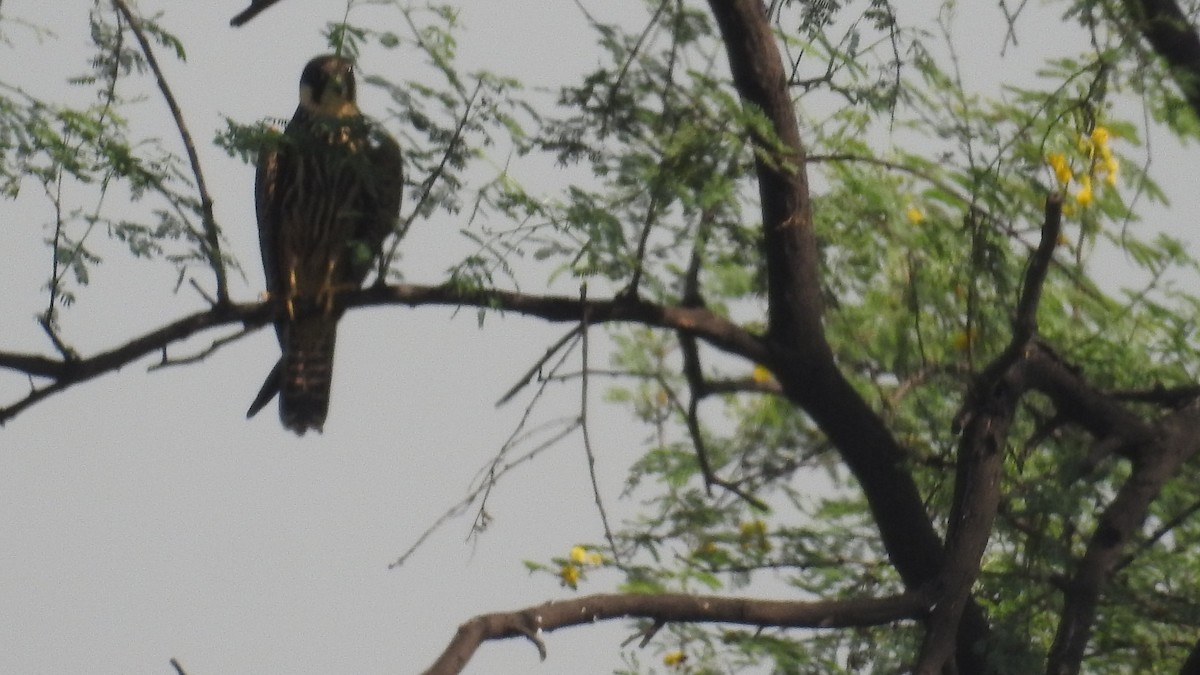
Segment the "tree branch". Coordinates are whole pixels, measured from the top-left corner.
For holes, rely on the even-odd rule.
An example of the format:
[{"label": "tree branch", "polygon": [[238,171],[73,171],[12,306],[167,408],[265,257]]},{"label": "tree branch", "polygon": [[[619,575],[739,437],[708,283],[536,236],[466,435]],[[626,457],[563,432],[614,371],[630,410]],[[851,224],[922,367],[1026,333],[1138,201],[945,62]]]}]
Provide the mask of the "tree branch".
[{"label": "tree branch", "polygon": [[1047,199],[1039,246],[1029,261],[1013,324],[1013,333],[1009,346],[986,367],[971,388],[961,417],[968,419],[959,443],[953,500],[948,522],[945,560],[938,578],[940,590],[914,672],[918,675],[936,675],[955,654],[959,624],[979,572],[980,562],[993,528],[1000,499],[1000,483],[1009,428],[1024,390],[1013,376],[1036,334],[1036,314],[1042,290],[1061,228],[1062,195],[1054,194]]},{"label": "tree branch", "polygon": [[1200,38],[1186,15],[1174,0],[1124,0],[1124,4],[1131,18],[1156,53],[1166,62],[1169,72],[1195,114],[1200,118]]},{"label": "tree branch", "polygon": [[[819,256],[814,229],[806,175],[806,156],[782,61],[762,0],[710,0],[710,8],[717,20],[729,60],[734,85],[746,105],[762,113],[771,124],[775,136],[767,138],[755,127],[745,129],[753,139],[763,223],[763,248],[767,265],[769,312],[768,342],[773,359],[764,362],[776,375],[787,397],[809,414],[834,445],[862,488],[890,559],[909,588],[919,588],[935,579],[942,563],[942,542],[934,529],[912,476],[904,464],[907,454],[880,417],[839,370],[823,331]],[[994,671],[985,657],[989,628],[980,608],[972,602],[965,610],[957,653],[960,671],[983,674]]]},{"label": "tree branch", "polygon": [[[394,305],[421,306],[471,306],[515,313],[554,322],[578,322],[587,313],[589,323],[627,322],[688,332],[722,350],[762,364],[770,359],[762,338],[707,309],[661,305],[630,298],[587,300],[566,296],[527,295],[510,291],[402,284],[391,286],[376,286],[339,295],[339,303],[347,307]],[[133,339],[122,345],[89,357],[74,359],[54,358],[41,355],[0,351],[0,367],[32,376],[54,380],[51,384],[35,389],[23,399],[0,410],[0,426],[29,406],[54,393],[120,368],[149,354],[161,352],[174,343],[211,328],[238,323],[253,327],[261,326],[271,320],[273,307],[266,302],[221,305],[176,320]]]},{"label": "tree branch", "polygon": [[461,625],[451,642],[424,675],[449,675],[461,672],[483,641],[525,636],[536,643],[544,659],[544,647],[539,636],[557,629],[611,619],[642,618],[665,624],[669,622],[712,622],[783,628],[835,628],[880,625],[907,619],[919,619],[927,612],[928,598],[921,591],[896,596],[813,602],[764,600],[680,594],[622,594],[585,596],[564,601],[551,602],[517,611],[480,615]]},{"label": "tree branch", "polygon": [[1086,550],[1066,588],[1058,630],[1047,661],[1047,675],[1073,675],[1079,672],[1082,659],[1094,625],[1100,594],[1122,559],[1122,553],[1144,522],[1150,506],[1159,495],[1165,483],[1177,473],[1182,465],[1200,450],[1200,401],[1194,403],[1165,417],[1155,428],[1159,442],[1147,446],[1133,466],[1133,471],[1100,517]]},{"label": "tree branch", "polygon": [[184,146],[195,179],[201,205],[204,235],[204,249],[216,279],[217,304],[229,303],[229,298],[224,263],[220,250],[219,235],[213,211],[213,201],[208,191],[196,149],[182,113],[164,76],[138,18],[130,9],[124,0],[112,0],[114,6],[128,23],[138,42],[145,58],[155,77],[157,85],[170,111]]}]

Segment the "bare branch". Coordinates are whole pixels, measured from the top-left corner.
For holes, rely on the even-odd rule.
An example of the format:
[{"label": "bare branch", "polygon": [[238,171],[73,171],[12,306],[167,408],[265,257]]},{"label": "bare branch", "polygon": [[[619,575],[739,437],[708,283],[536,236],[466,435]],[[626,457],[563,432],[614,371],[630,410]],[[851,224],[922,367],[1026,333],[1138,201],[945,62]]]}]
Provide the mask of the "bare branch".
[{"label": "bare branch", "polygon": [[[557,629],[612,619],[641,618],[664,624],[668,622],[728,623],[764,627],[797,628],[835,628],[879,625],[923,617],[929,605],[926,593],[912,592],[897,596],[813,602],[762,600],[758,599],[678,594],[629,594],[593,595],[545,604],[511,612],[480,615],[461,625],[451,642],[425,675],[449,675],[461,672],[481,644],[488,640],[524,637],[532,640]],[[536,639],[540,653],[544,656],[544,646]]]},{"label": "bare branch", "polygon": [[222,347],[241,339],[256,331],[258,327],[247,326],[234,333],[214,340],[208,347],[201,351],[185,357],[172,359],[167,357],[165,346],[163,350],[163,357],[160,362],[149,367],[150,372],[164,368],[192,364],[202,361]]},{"label": "bare branch", "polygon": [[679,338],[684,360],[684,372],[689,388],[689,400],[685,412],[686,423],[689,433],[705,483],[705,489],[711,496],[711,487],[715,485],[735,495],[761,511],[769,510],[765,503],[733,482],[719,477],[714,470],[709,460],[709,454],[701,432],[698,413],[699,402],[712,391],[703,377],[695,337],[680,333]]},{"label": "bare branch", "polygon": [[503,406],[530,383],[537,376],[548,361],[565,345],[580,334],[581,326],[576,326],[563,335],[559,340],[548,348],[543,356],[536,361],[523,375],[496,403],[496,407]]},{"label": "bare branch", "polygon": [[[489,518],[486,512],[486,502],[491,490],[505,474],[534,459],[545,450],[551,447],[575,431],[578,426],[578,418],[567,419],[565,425],[549,438],[518,457],[509,461],[500,463],[517,440],[517,435],[524,426],[520,425],[501,450],[488,464],[482,472],[485,476],[481,482],[470,488],[463,498],[443,512],[434,523],[428,526],[406,550],[394,561],[388,564],[389,570],[402,566],[421,546],[432,534],[452,519],[464,513],[476,500],[480,500],[480,507],[468,538],[475,536],[485,527]],[[553,424],[561,424],[564,420],[558,420],[541,427],[546,429]],[[533,431],[521,438],[533,435]],[[527,409],[526,416],[531,411]]]},{"label": "bare branch", "polygon": [[235,27],[240,27],[252,19],[260,13],[273,5],[280,0],[252,0],[251,5],[231,19],[230,26]]},{"label": "bare branch", "polygon": [[[589,367],[589,326],[590,320],[589,311],[585,308],[580,319],[579,327],[581,350],[581,368],[583,375],[580,382],[580,425],[594,501],[601,520],[605,536],[613,556],[614,561],[620,564],[621,556],[612,531],[600,489],[595,469],[596,456],[591,443],[588,421]],[[587,299],[587,287],[585,283],[580,290],[580,303],[586,305]]]},{"label": "bare branch", "polygon": [[[469,306],[512,312],[553,322],[579,321],[586,310],[591,323],[625,322],[689,332],[722,350],[759,362],[768,359],[766,348],[761,338],[707,309],[660,305],[636,299],[620,298],[582,301],[571,297],[522,294],[510,291],[401,284],[347,292],[338,298],[345,307],[393,305],[422,306],[428,305]],[[209,310],[184,317],[149,332],[111,350],[76,360],[62,360],[39,355],[0,351],[0,367],[35,376],[55,379],[53,385],[34,392],[29,399],[0,410],[0,426],[30,404],[53,393],[111,371],[207,329],[235,323],[258,327],[271,320],[273,306],[264,302],[216,306]]]}]

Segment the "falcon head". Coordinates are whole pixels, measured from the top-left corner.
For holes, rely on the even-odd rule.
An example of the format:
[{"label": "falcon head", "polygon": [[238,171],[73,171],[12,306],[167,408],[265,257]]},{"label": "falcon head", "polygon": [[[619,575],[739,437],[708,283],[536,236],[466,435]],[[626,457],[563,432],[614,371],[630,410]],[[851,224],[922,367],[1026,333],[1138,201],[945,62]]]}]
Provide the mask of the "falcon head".
[{"label": "falcon head", "polygon": [[299,92],[301,108],[315,115],[333,117],[344,117],[358,114],[355,99],[354,63],[349,59],[331,54],[316,57],[309,61],[302,73]]}]

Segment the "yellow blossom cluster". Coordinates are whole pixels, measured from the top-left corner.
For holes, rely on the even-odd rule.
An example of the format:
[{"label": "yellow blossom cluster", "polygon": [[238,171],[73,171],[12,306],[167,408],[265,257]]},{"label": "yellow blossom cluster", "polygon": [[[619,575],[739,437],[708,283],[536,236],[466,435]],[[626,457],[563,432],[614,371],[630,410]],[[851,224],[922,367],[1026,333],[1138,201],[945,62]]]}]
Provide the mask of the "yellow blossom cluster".
[{"label": "yellow blossom cluster", "polygon": [[687,656],[680,650],[675,650],[663,655],[663,664],[670,667],[680,667],[685,663]]},{"label": "yellow blossom cluster", "polygon": [[1095,199],[1093,180],[1101,180],[1110,188],[1116,188],[1119,163],[1112,153],[1110,146],[1111,133],[1106,127],[1096,126],[1090,134],[1084,134],[1080,136],[1077,147],[1084,159],[1086,170],[1083,174],[1076,176],[1067,155],[1062,152],[1050,152],[1046,158],[1047,163],[1053,171],[1060,186],[1065,187],[1074,180],[1079,186],[1074,195],[1075,204],[1086,209]]},{"label": "yellow blossom cluster", "polygon": [[967,351],[975,341],[976,335],[974,329],[965,329],[955,333],[952,338],[952,345],[955,350],[960,351]]},{"label": "yellow blossom cluster", "polygon": [[575,545],[570,551],[567,559],[560,568],[559,575],[563,585],[575,589],[583,576],[583,568],[590,566],[600,566],[604,561],[603,556],[598,552],[590,551],[582,545]]},{"label": "yellow blossom cluster", "polygon": [[764,521],[760,519],[741,523],[739,527],[739,545],[744,550],[755,550],[765,553],[771,549],[771,543],[767,536],[767,527]]}]

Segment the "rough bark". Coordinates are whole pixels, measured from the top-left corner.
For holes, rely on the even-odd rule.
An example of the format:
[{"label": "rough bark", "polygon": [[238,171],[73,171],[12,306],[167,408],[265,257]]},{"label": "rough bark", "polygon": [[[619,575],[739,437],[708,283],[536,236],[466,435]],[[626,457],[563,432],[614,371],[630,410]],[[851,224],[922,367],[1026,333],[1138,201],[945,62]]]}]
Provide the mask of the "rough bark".
[{"label": "rough bark", "polygon": [[[899,596],[816,602],[780,601],[680,594],[602,594],[543,604],[518,611],[480,615],[461,625],[454,638],[425,675],[451,675],[460,672],[481,644],[488,640],[524,637],[534,642],[541,656],[545,658],[545,648],[540,635],[565,627],[591,624],[601,620],[635,618],[650,619],[656,627],[669,622],[715,622],[763,627],[828,629],[886,624],[924,616],[929,600],[923,593],[907,593]],[[646,633],[652,636],[655,627]]]}]

